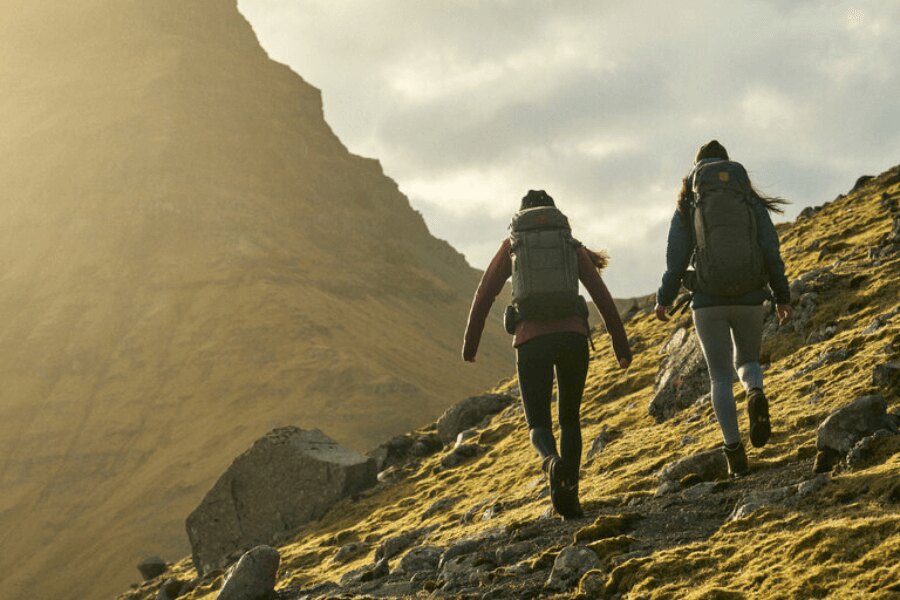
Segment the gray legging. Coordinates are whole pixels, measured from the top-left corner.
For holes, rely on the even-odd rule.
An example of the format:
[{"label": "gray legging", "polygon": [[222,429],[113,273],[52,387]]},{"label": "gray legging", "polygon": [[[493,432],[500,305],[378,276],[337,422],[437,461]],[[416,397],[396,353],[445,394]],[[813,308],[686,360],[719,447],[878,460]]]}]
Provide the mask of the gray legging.
[{"label": "gray legging", "polygon": [[695,326],[707,363],[711,384],[712,404],[726,444],[732,445],[741,441],[732,387],[733,379],[733,369],[735,369],[745,389],[763,388],[763,379],[759,358],[765,309],[764,305],[727,305],[695,309],[693,315]]}]

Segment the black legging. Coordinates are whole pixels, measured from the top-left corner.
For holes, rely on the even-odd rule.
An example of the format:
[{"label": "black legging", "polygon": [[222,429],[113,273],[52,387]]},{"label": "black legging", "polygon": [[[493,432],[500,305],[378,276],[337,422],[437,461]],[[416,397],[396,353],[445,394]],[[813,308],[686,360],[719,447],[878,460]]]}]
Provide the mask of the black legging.
[{"label": "black legging", "polygon": [[530,431],[531,442],[543,458],[557,454],[556,443],[552,433],[551,402],[553,383],[553,371],[555,365],[558,390],[558,415],[560,430],[561,458],[568,477],[577,478],[581,460],[582,442],[580,427],[580,405],[585,383],[589,362],[588,341],[585,335],[572,332],[561,332],[538,336],[517,347],[517,366],[519,382],[526,418]]}]

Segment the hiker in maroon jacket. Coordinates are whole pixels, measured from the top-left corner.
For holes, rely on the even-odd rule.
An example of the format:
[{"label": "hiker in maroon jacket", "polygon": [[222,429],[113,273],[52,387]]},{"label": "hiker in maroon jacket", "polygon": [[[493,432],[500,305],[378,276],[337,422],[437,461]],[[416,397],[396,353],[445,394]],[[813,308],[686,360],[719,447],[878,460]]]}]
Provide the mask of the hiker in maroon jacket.
[{"label": "hiker in maroon jacket", "polygon": [[[583,516],[578,497],[578,485],[582,448],[580,424],[580,405],[588,369],[590,333],[585,302],[577,293],[578,281],[572,281],[573,291],[583,308],[555,318],[521,318],[514,324],[507,325],[507,330],[514,333],[519,384],[532,444],[541,456],[543,469],[549,479],[552,505],[563,518],[577,518]],[[571,266],[597,306],[610,334],[614,351],[621,367],[628,368],[632,358],[623,325],[611,296],[597,270],[607,262],[604,255],[589,251],[571,238],[567,219],[557,212],[552,198],[543,191],[529,190],[511,226],[514,239],[516,219],[530,210],[550,206],[562,223],[553,233],[562,230]],[[474,362],[486,318],[495,299],[513,273],[513,256],[519,253],[517,268],[522,269],[526,254],[507,237],[503,242],[485,272],[475,294],[466,329],[462,354],[465,361]],[[561,454],[557,452],[556,441],[552,433],[551,406],[554,366],[557,379]],[[514,276],[514,289],[518,285]]]}]

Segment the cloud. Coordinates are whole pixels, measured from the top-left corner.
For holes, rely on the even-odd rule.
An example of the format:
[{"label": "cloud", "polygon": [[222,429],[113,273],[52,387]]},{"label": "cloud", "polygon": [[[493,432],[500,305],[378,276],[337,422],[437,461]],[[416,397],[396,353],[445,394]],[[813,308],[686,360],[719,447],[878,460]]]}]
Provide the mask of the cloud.
[{"label": "cloud", "polygon": [[624,296],[655,290],[663,261],[666,230],[680,182],[701,142],[719,138],[764,191],[794,200],[787,216],[846,191],[860,174],[884,171],[900,157],[900,73],[900,5],[885,0],[727,3],[698,0],[687,3],[562,1],[454,0],[442,2],[291,0],[241,0],[239,5],[271,55],[323,90],[326,118],[352,152],[377,157],[424,216],[431,230],[457,247],[475,266],[484,267],[493,254],[519,199],[528,188],[546,188],[571,217],[577,234],[591,245],[609,248],[615,260],[606,277],[614,294]]}]

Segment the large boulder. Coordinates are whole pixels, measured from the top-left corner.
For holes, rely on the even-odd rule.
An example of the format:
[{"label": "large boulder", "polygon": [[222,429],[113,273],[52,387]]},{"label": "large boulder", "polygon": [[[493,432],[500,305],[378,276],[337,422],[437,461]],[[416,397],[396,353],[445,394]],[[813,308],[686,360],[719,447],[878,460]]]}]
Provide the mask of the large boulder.
[{"label": "large boulder", "polygon": [[194,564],[199,574],[206,574],[227,564],[249,548],[273,542],[276,536],[292,530],[323,515],[335,502],[376,484],[375,462],[343,447],[320,431],[287,427],[274,430],[258,440],[234,461],[187,519],[186,524]]},{"label": "large boulder", "polygon": [[257,546],[243,555],[227,575],[216,600],[263,600],[272,597],[274,590],[280,560],[280,556],[277,550],[268,546]]},{"label": "large boulder", "polygon": [[654,391],[648,407],[648,412],[658,422],[665,421],[692,404],[701,396],[709,391],[708,371],[699,341],[692,327],[682,327],[675,332],[660,352],[668,354],[658,371],[654,384]]},{"label": "large boulder", "polygon": [[437,433],[445,444],[454,441],[460,432],[480,424],[485,418],[500,412],[514,401],[514,397],[506,394],[486,394],[479,396],[471,397],[464,400],[447,409],[437,422]]},{"label": "large boulder", "polygon": [[827,472],[862,439],[882,429],[892,432],[897,432],[897,426],[892,416],[886,412],[887,404],[884,397],[876,395],[860,397],[828,416],[817,429],[817,448],[818,452],[814,469],[817,473]]}]

